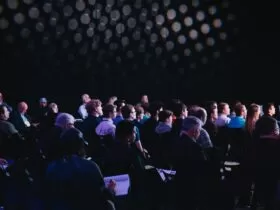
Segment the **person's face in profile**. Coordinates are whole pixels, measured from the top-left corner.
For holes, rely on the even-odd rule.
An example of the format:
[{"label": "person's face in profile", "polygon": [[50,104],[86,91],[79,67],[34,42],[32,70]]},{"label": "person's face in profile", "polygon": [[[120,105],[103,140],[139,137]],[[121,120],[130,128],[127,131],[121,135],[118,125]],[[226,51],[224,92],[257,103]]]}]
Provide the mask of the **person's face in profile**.
[{"label": "person's face in profile", "polygon": [[192,138],[196,140],[199,138],[200,134],[200,132],[201,128],[198,126],[194,126],[196,127],[192,128],[191,133]]}]

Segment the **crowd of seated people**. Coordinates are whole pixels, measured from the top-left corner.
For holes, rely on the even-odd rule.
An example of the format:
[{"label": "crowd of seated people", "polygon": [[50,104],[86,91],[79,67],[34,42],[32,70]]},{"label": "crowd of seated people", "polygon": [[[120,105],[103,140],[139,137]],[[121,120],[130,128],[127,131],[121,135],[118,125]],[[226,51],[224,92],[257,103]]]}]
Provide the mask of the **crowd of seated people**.
[{"label": "crowd of seated people", "polygon": [[[149,210],[173,209],[178,210],[232,210],[238,207],[246,207],[252,210],[262,206],[267,210],[279,209],[279,193],[280,167],[278,163],[280,151],[279,123],[276,116],[276,109],[274,103],[268,103],[262,106],[254,103],[248,105],[237,101],[231,108],[228,103],[211,101],[203,105],[188,105],[176,98],[165,104],[159,101],[149,102],[147,95],[143,96],[138,104],[133,105],[114,96],[103,104],[100,99],[92,98],[87,94],[82,95],[83,103],[74,114],[59,111],[59,105],[44,98],[40,98],[38,110],[29,113],[28,102],[20,101],[15,108],[4,102],[2,93],[0,96],[0,205],[6,210],[78,210],[102,209],[107,210],[119,209],[124,210],[138,209]],[[128,195],[117,196],[117,182],[113,179],[106,185],[103,177],[119,175],[129,174],[130,184]],[[165,170],[162,178],[161,169]]]}]

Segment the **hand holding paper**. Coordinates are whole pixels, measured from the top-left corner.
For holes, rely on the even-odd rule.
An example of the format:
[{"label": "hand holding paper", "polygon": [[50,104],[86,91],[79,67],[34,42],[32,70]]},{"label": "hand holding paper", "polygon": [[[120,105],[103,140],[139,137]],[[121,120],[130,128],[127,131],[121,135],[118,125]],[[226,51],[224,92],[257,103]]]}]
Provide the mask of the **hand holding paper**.
[{"label": "hand holding paper", "polygon": [[110,189],[115,191],[116,195],[116,196],[120,196],[127,195],[129,190],[130,184],[130,179],[128,174],[123,174],[125,175],[120,175],[108,177],[105,177],[104,180],[106,187]]}]

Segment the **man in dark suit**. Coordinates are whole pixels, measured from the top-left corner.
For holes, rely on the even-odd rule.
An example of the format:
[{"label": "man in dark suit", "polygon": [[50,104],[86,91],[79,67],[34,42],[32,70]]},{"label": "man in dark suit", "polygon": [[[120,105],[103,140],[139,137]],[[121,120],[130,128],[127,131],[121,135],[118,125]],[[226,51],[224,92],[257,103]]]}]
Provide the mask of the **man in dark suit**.
[{"label": "man in dark suit", "polygon": [[16,110],[12,113],[10,121],[11,121],[19,132],[24,135],[28,135],[31,129],[32,124],[31,123],[31,119],[27,113],[28,107],[27,103],[25,102],[20,102],[18,105],[17,110]]},{"label": "man in dark suit", "polygon": [[114,192],[116,183],[112,181],[109,186],[105,186],[102,173],[96,163],[85,158],[85,147],[87,143],[84,139],[82,134],[77,128],[70,128],[62,132],[58,145],[61,150],[60,157],[48,164],[46,172],[45,188],[46,202],[48,209],[52,210],[57,209],[70,210],[74,210],[78,209],[83,210],[99,209],[106,210],[114,210],[115,208],[113,201],[114,199]]}]

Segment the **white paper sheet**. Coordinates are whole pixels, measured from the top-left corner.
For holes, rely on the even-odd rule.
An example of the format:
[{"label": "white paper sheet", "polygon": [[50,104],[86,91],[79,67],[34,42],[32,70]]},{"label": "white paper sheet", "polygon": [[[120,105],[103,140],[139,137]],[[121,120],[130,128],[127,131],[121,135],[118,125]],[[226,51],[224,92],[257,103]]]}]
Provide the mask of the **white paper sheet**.
[{"label": "white paper sheet", "polygon": [[115,190],[116,192],[116,196],[120,196],[127,195],[129,190],[130,184],[130,179],[128,174],[125,174],[121,175],[107,177],[104,177],[104,181],[106,186],[107,187],[112,179],[113,180],[116,182],[116,186]]},{"label": "white paper sheet", "polygon": [[163,169],[158,169],[157,167],[157,172],[158,172],[162,180],[162,181],[166,181],[166,177],[167,179],[166,174],[167,176],[170,175],[174,176],[176,173],[176,171]]},{"label": "white paper sheet", "polygon": [[176,175],[176,171],[172,170],[162,169],[157,169],[159,170],[165,173],[165,174],[172,175]]}]

